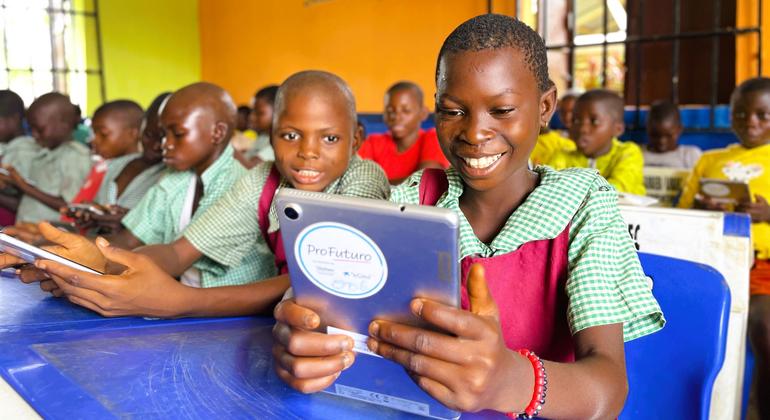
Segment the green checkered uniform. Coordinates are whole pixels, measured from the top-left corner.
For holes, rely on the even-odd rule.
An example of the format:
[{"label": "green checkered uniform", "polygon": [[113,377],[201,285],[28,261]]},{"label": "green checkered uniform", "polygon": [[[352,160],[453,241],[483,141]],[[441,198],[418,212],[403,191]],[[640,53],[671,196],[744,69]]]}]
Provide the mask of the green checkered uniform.
[{"label": "green checkered uniform", "polygon": [[[274,257],[260,231],[258,218],[259,200],[274,162],[265,162],[252,169],[234,185],[232,189],[188,227],[183,234],[205,257],[201,259],[206,263],[198,266],[201,270],[202,287],[209,287],[244,284],[275,276],[276,272]],[[377,164],[354,156],[346,172],[326,188],[323,192],[348,196],[353,196],[377,199],[387,199],[390,189],[384,173]],[[268,233],[278,231],[277,213],[273,203],[270,208]],[[287,180],[282,178],[278,188],[292,188]]]},{"label": "green checkered uniform", "polygon": [[[448,190],[437,202],[436,206],[455,210],[460,217],[460,244],[461,258],[472,255],[490,257],[514,251],[525,243],[557,237],[570,222],[566,293],[569,301],[566,315],[573,335],[584,328],[623,322],[624,339],[628,341],[656,331],[663,327],[665,320],[640,265],[635,249],[617,205],[617,192],[593,169],[569,169],[558,171],[539,165],[535,170],[540,176],[540,183],[513,213],[491,243],[485,244],[477,238],[459,206],[459,199],[463,191],[463,183],[457,171],[452,168],[446,170],[449,185]],[[423,172],[418,172],[393,190],[390,201],[415,204],[419,202],[419,183]]]},{"label": "green checkered uniform", "polygon": [[[145,244],[168,244],[178,239],[181,235],[179,224],[189,184],[196,175],[192,170],[184,171],[175,171],[168,168],[160,181],[150,188],[139,203],[123,218],[122,223],[134,236]],[[203,192],[196,210],[191,219],[192,224],[209,207],[217,201],[240,177],[246,173],[246,169],[233,157],[233,148],[229,145],[216,161],[207,168],[201,176],[203,187]]]},{"label": "green checkered uniform", "polygon": [[124,208],[131,209],[137,205],[152,186],[156,184],[165,171],[165,164],[159,163],[146,169],[137,175],[126,185],[122,194],[118,197],[118,188],[116,180],[125,168],[133,161],[141,157],[141,153],[135,153],[109,160],[107,169],[94,201],[103,205],[117,205]]}]

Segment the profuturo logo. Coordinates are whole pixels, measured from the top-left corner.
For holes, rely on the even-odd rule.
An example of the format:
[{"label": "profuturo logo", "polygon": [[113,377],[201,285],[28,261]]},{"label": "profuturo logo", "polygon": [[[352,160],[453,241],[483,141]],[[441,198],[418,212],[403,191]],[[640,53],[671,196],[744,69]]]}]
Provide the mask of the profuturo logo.
[{"label": "profuturo logo", "polygon": [[319,288],[329,293],[343,298],[358,299],[369,297],[380,291],[387,281],[388,268],[385,258],[377,244],[364,233],[350,226],[332,222],[319,222],[311,225],[302,230],[298,236],[294,248],[295,257],[304,275]]}]

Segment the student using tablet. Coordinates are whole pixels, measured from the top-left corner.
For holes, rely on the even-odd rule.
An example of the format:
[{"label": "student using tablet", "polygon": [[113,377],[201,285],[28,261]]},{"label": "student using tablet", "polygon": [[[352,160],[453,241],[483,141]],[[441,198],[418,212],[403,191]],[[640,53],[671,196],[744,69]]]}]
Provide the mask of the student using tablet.
[{"label": "student using tablet", "polygon": [[[116,249],[97,239],[98,250],[78,236],[57,231],[48,225],[42,225],[41,231],[52,242],[62,245],[56,252],[100,271],[106,264],[104,256],[128,268],[118,276],[93,277],[47,262],[41,263],[53,273],[65,276],[67,281],[55,278],[56,283],[45,281],[40,286],[49,289],[61,288],[55,294],[64,294],[72,301],[107,316],[134,315],[165,317],[245,315],[258,313],[272,306],[288,287],[287,275],[277,275],[285,265],[285,259],[273,250],[281,250],[273,201],[277,188],[289,188],[371,198],[386,199],[390,190],[384,172],[376,163],[355,157],[355,152],[362,139],[356,124],[355,100],[347,84],[334,74],[318,71],[306,71],[290,76],[280,87],[276,102],[272,141],[277,161],[260,164],[235,183],[231,190],[182,232],[182,236],[168,245],[145,247],[139,250],[140,255]],[[192,266],[199,267],[202,288],[190,287],[177,281],[167,273],[177,276]]]},{"label": "student using tablet", "polygon": [[[488,14],[464,22],[449,36],[440,50],[436,74],[437,133],[442,149],[452,165],[447,171],[428,170],[415,174],[394,190],[391,201],[418,204],[421,190],[436,199],[421,202],[455,210],[460,216],[460,250],[464,284],[461,310],[418,298],[410,302],[413,314],[446,334],[374,319],[370,326],[369,349],[404,366],[419,386],[447,406],[464,411],[492,409],[514,416],[541,416],[551,418],[614,418],[621,412],[627,391],[623,342],[657,331],[665,320],[652,294],[618,209],[616,191],[592,169],[555,171],[547,167],[528,168],[528,159],[541,128],[547,124],[556,106],[556,89],[548,78],[546,51],[543,39],[526,25],[507,16]],[[352,340],[345,336],[321,334],[313,331],[323,317],[286,299],[276,307],[274,358],[278,375],[291,386],[304,392],[318,392],[334,382],[340,371],[353,363]]]},{"label": "student using tablet", "polygon": [[752,220],[751,235],[756,256],[755,265],[750,272],[750,294],[749,334],[756,358],[757,398],[761,418],[770,418],[770,206],[767,201],[770,196],[770,78],[761,77],[747,80],[736,87],[731,96],[732,128],[740,142],[722,149],[705,152],[695,166],[683,189],[679,208],[700,208],[714,210],[724,210],[724,205],[699,194],[699,182],[701,178],[723,179],[748,183],[754,201],[745,201],[737,206],[736,210],[749,214]]}]

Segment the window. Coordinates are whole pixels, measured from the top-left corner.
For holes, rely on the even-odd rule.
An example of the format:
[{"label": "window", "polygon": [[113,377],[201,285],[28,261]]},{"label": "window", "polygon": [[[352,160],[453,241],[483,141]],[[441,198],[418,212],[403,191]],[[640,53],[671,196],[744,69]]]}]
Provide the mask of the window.
[{"label": "window", "polygon": [[103,100],[104,92],[97,14],[98,10],[97,0],[0,0],[0,48],[0,88],[11,89],[20,95],[27,106],[38,96],[51,91],[58,91],[70,95],[72,102],[87,110],[90,101],[100,104]]},{"label": "window", "polygon": [[721,103],[727,103],[736,81],[736,42],[752,36],[758,46],[750,54],[757,57],[756,75],[761,73],[761,31],[758,18],[761,14],[761,1],[743,3],[757,18],[756,23],[737,25],[747,20],[738,17],[736,2],[716,0],[522,0],[517,2],[519,18],[537,30],[546,41],[551,77],[561,93],[571,89],[584,90],[602,87],[616,91],[637,108],[660,99],[666,99],[678,104],[708,104],[712,109],[709,128],[714,128],[714,109]]}]

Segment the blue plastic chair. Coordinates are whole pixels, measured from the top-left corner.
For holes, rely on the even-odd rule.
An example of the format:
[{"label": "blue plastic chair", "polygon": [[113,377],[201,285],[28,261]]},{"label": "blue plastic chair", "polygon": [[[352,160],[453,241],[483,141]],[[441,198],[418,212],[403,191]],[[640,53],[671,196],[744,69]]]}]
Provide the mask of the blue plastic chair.
[{"label": "blue plastic chair", "polygon": [[619,419],[640,419],[659,418],[682,419],[708,419],[713,383],[724,361],[730,305],[730,293],[722,275],[711,267],[683,260],[646,254],[639,254],[644,271],[653,281],[653,292],[668,322],[661,331],[626,343],[625,347],[629,388],[629,396]]}]

